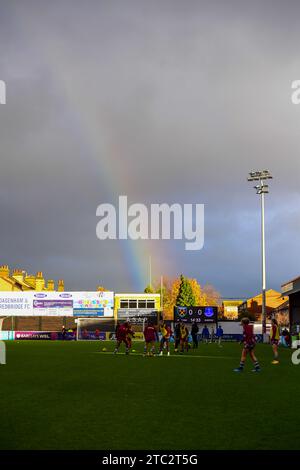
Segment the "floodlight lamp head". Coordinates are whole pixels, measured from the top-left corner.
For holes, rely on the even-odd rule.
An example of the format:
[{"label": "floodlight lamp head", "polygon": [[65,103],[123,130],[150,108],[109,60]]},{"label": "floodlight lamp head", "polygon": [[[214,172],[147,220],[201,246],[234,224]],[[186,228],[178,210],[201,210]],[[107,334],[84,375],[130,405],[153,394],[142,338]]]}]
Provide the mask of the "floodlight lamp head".
[{"label": "floodlight lamp head", "polygon": [[268,179],[272,179],[272,177],[269,172],[268,170],[264,170],[260,171],[253,171],[249,172],[248,182],[255,181],[260,181]]},{"label": "floodlight lamp head", "polygon": [[255,176],[251,176],[253,177],[249,177],[247,178],[248,182],[257,181],[259,181],[259,178]]},{"label": "floodlight lamp head", "polygon": [[260,177],[263,179],[272,179],[272,177],[269,171],[270,170],[263,170],[261,173],[262,176]]}]

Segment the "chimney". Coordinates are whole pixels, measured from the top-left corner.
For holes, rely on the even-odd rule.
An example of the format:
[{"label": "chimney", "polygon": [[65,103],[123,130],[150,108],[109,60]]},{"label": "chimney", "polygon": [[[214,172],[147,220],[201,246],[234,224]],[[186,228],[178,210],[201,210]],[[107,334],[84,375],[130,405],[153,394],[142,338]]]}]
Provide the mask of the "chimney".
[{"label": "chimney", "polygon": [[25,280],[26,283],[30,285],[34,290],[36,286],[36,279],[34,275],[26,275]]},{"label": "chimney", "polygon": [[45,285],[45,281],[43,277],[43,273],[41,272],[37,272],[36,279],[36,285],[35,290],[38,291],[42,291],[44,289]]},{"label": "chimney", "polygon": [[63,292],[64,290],[64,280],[58,280],[58,291]]},{"label": "chimney", "polygon": [[24,279],[23,274],[24,272],[22,270],[18,269],[14,269],[12,275],[12,276],[15,280],[19,282],[23,282]]},{"label": "chimney", "polygon": [[48,280],[47,285],[47,290],[50,291],[54,291],[55,289],[55,285],[54,280]]},{"label": "chimney", "polygon": [[0,268],[0,277],[9,277],[10,271],[8,265],[2,265]]}]

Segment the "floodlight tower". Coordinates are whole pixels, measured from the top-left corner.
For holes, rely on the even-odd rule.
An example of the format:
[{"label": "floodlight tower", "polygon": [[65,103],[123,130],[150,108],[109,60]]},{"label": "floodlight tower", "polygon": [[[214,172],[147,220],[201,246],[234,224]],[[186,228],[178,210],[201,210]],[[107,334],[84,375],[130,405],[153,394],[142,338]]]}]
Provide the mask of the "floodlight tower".
[{"label": "floodlight tower", "polygon": [[272,177],[268,170],[264,170],[260,171],[252,171],[249,173],[248,182],[257,181],[260,183],[253,188],[256,189],[256,194],[261,195],[261,245],[262,267],[262,330],[263,336],[266,332],[266,266],[265,243],[265,205],[264,196],[269,193],[269,186],[265,183],[267,179],[272,179]]}]

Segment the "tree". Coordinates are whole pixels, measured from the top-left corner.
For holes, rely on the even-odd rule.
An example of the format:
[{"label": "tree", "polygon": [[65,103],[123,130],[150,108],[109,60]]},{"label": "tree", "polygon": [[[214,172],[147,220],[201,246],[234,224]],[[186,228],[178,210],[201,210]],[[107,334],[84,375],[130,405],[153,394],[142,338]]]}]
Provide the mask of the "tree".
[{"label": "tree", "polygon": [[[178,299],[181,283],[181,277],[175,278],[164,276],[163,279],[162,294],[163,314],[165,319],[169,320],[173,320],[174,312],[174,306],[178,305],[179,307]],[[213,305],[219,305],[220,301],[220,295],[212,285],[208,285],[203,288],[198,282],[197,279],[191,278],[184,278],[191,288],[194,298],[194,302],[188,306],[195,305],[204,306]],[[144,292],[157,293],[161,294],[161,289],[160,280],[156,280],[153,284],[152,290],[148,291],[149,286],[147,286]]]},{"label": "tree", "polygon": [[164,279],[163,303],[163,307],[164,315],[165,319],[168,319],[173,320],[174,312],[174,306],[176,305],[176,301],[179,291],[180,283],[180,279],[178,278],[174,278],[176,279]]},{"label": "tree", "polygon": [[195,296],[193,292],[192,287],[189,280],[182,275],[180,277],[180,283],[179,292],[176,301],[176,305],[181,306],[187,306],[187,307],[196,305],[195,304]]},{"label": "tree", "polygon": [[246,312],[244,311],[239,313],[238,316],[238,320],[241,320],[243,318],[247,318],[251,321],[255,321],[256,319],[256,317],[254,313],[247,310]]},{"label": "tree", "polygon": [[206,299],[206,305],[215,306],[219,306],[221,303],[221,296],[219,292],[210,284],[208,284],[203,287],[203,294],[205,295]]},{"label": "tree", "polygon": [[207,300],[207,296],[203,290],[201,286],[198,282],[197,279],[189,279],[189,282],[192,288],[193,293],[195,297],[195,305],[200,306],[205,306],[209,305],[208,301]]},{"label": "tree", "polygon": [[108,290],[106,288],[100,285],[97,287],[97,291],[100,292],[105,292]]},{"label": "tree", "polygon": [[154,292],[154,291],[153,287],[149,284],[149,286],[148,284],[144,290],[144,293],[149,293],[153,294]]}]

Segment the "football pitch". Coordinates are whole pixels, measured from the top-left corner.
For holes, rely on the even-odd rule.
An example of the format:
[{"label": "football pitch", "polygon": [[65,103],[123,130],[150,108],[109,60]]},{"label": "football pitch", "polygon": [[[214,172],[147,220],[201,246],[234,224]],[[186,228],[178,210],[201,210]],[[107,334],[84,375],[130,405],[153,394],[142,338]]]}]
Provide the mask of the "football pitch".
[{"label": "football pitch", "polygon": [[[262,367],[261,373],[252,373],[250,361],[246,363],[245,371],[238,375],[231,370],[239,364],[241,345],[234,343],[225,343],[221,349],[215,344],[200,344],[199,349],[182,356],[175,355],[146,358],[142,356],[143,344],[136,342],[133,347],[136,351],[128,357],[123,354],[113,355],[114,342],[102,342],[16,341],[7,343],[7,365],[0,365],[0,448],[9,450],[18,449],[57,449],[64,450],[110,449],[152,450],[159,449],[177,450],[226,449],[300,449],[299,425],[300,421],[300,367],[292,364],[290,350],[280,349],[280,365],[271,365],[272,354],[270,345],[257,345],[256,352]],[[108,352],[101,352],[105,346]]]}]

